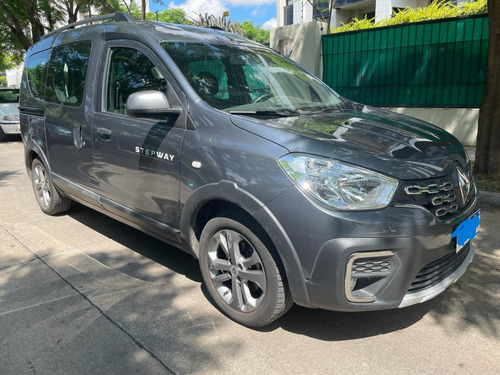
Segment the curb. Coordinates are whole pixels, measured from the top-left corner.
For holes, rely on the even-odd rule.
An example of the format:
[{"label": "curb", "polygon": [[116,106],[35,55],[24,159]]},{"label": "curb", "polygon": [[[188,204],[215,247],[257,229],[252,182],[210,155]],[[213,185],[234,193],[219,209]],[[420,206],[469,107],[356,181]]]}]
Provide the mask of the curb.
[{"label": "curb", "polygon": [[479,191],[479,202],[481,207],[496,208],[500,208],[500,193],[491,192],[487,191]]}]

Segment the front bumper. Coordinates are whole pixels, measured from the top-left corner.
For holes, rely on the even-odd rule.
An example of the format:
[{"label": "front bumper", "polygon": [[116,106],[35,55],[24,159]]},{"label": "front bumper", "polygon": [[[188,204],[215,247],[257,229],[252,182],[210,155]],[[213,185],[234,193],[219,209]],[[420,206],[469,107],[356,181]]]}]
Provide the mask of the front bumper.
[{"label": "front bumper", "polygon": [[9,124],[2,123],[0,126],[5,134],[15,135],[16,134],[20,134],[20,125],[19,123],[15,123]]},{"label": "front bumper", "polygon": [[[441,249],[424,249],[412,238],[399,239],[395,240],[371,238],[332,240],[321,253],[311,278],[305,282],[312,306],[336,311],[364,311],[406,307],[429,300],[441,293],[463,275],[474,256],[474,247],[469,243],[457,253],[453,250]],[[367,257],[357,258],[360,254]],[[342,243],[347,246],[342,249]]]},{"label": "front bumper", "polygon": [[[463,275],[474,256],[474,248],[470,242],[458,252],[452,234],[458,225],[477,211],[478,202],[474,198],[453,222],[442,221],[424,209],[413,207],[388,207],[382,210],[359,212],[332,212],[319,209],[294,189],[290,190],[268,205],[287,234],[302,268],[308,300],[307,306],[339,311],[363,311],[388,309],[408,306],[426,301],[438,295]],[[284,203],[294,201],[293,207]],[[303,219],[298,220],[297,214]]]},{"label": "front bumper", "polygon": [[[428,287],[418,291],[406,293],[401,303],[398,307],[400,308],[409,306],[427,301],[435,297],[445,291],[447,287],[456,282],[465,272],[472,261],[474,256],[474,250],[473,245],[470,243],[460,251],[464,252],[463,257],[464,259],[457,263],[455,267],[451,267],[446,273],[443,278],[436,280],[437,281]],[[423,269],[419,274],[423,272],[432,272],[432,264]],[[436,268],[444,268],[437,265]],[[428,271],[424,270],[428,267]],[[439,261],[433,262],[434,263],[438,263]],[[437,269],[435,272],[439,272]]]}]

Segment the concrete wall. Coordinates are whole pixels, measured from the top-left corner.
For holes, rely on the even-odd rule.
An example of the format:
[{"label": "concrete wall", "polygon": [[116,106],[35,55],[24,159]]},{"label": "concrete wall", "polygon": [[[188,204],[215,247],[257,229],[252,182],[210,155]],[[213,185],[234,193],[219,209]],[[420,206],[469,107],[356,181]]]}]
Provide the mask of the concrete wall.
[{"label": "concrete wall", "polygon": [[7,86],[10,87],[20,88],[21,79],[24,63],[22,63],[17,67],[12,69],[8,69],[6,72]]},{"label": "concrete wall", "polygon": [[325,23],[315,22],[308,22],[310,23],[297,24],[270,29],[270,47],[278,51],[283,55],[290,58],[295,61],[315,75],[321,78],[322,74],[322,63],[321,40],[321,35],[326,33],[327,29]]},{"label": "concrete wall", "polygon": [[438,126],[443,129],[449,132],[459,139],[465,146],[475,146],[476,142],[478,123],[479,109],[475,108],[386,108],[392,111],[405,114],[425,121]]}]

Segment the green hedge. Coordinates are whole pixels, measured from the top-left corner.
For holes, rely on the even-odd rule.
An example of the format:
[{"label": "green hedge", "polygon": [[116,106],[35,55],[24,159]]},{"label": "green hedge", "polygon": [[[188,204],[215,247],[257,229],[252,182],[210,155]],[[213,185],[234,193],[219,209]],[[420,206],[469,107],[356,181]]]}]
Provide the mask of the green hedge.
[{"label": "green hedge", "polygon": [[428,7],[422,8],[407,8],[394,12],[393,17],[375,23],[373,18],[371,19],[364,18],[360,19],[355,18],[350,22],[339,27],[333,29],[331,33],[336,33],[360,30],[403,24],[413,23],[431,20],[435,20],[449,18],[464,17],[481,14],[487,14],[487,0],[479,0],[466,3],[460,6],[457,6],[442,0],[434,0]]}]

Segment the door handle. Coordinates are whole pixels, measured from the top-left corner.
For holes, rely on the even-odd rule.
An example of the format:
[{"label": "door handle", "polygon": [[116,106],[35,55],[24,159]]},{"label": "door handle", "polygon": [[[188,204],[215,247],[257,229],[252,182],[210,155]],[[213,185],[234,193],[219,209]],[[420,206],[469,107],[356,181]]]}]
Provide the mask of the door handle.
[{"label": "door handle", "polygon": [[80,148],[81,148],[85,146],[85,142],[83,140],[83,130],[81,125],[79,124],[77,125],[76,125],[73,131],[74,143],[75,147]]},{"label": "door handle", "polygon": [[102,140],[109,141],[111,138],[112,131],[106,128],[99,128],[98,127],[97,132]]}]

